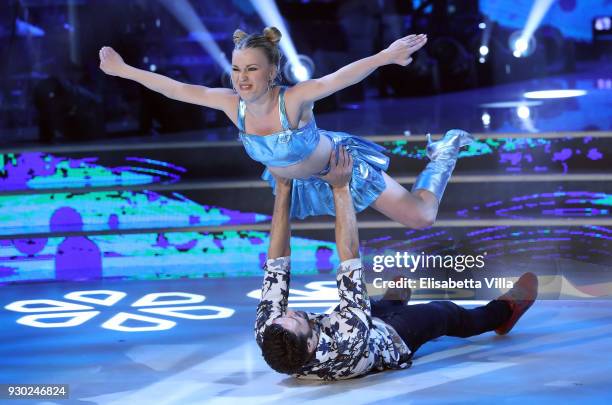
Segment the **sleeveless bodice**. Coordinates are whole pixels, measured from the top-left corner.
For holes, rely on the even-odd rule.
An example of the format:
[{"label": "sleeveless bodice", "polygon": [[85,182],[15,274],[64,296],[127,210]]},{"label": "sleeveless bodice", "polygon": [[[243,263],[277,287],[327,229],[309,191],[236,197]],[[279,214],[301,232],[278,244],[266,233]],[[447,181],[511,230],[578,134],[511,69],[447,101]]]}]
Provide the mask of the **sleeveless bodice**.
[{"label": "sleeveless bodice", "polygon": [[320,136],[313,116],[311,121],[302,128],[294,129],[291,128],[287,117],[284,96],[286,87],[281,87],[279,94],[279,114],[281,123],[283,130],[273,134],[263,136],[261,135],[249,134],[245,132],[245,119],[246,105],[242,99],[239,100],[238,117],[239,137],[243,144],[248,155],[253,159],[262,163],[267,166],[273,166],[280,167],[292,165],[300,162],[307,158],[314,151],[318,144]]}]

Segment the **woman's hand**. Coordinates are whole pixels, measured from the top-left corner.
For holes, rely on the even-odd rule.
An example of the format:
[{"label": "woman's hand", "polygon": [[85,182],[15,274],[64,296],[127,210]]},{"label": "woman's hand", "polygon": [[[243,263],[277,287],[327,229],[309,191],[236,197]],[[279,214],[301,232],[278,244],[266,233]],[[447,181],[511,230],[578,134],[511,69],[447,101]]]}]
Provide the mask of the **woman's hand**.
[{"label": "woman's hand", "polygon": [[388,64],[397,64],[403,66],[405,66],[412,62],[411,55],[417,51],[425,45],[427,41],[427,36],[424,34],[415,35],[413,34],[399,39],[394,42],[387,48],[381,52],[385,57]]},{"label": "woman's hand", "polygon": [[100,69],[105,73],[109,75],[116,76],[120,76],[120,72],[126,65],[120,55],[110,47],[102,47],[99,52],[100,62]]}]

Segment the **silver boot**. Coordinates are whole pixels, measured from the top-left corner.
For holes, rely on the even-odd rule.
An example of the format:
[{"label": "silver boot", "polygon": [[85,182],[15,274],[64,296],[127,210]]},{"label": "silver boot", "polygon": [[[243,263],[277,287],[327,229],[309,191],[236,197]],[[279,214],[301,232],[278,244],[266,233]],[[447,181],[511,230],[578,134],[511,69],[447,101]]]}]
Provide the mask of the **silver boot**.
[{"label": "silver boot", "polygon": [[427,134],[428,143],[426,149],[426,153],[430,160],[426,167],[417,178],[412,188],[412,192],[419,189],[424,189],[433,193],[440,202],[445,189],[456,163],[457,158],[461,147],[468,145],[474,141],[474,137],[467,132],[459,129],[453,129],[448,131],[442,139],[432,143],[430,134]]}]

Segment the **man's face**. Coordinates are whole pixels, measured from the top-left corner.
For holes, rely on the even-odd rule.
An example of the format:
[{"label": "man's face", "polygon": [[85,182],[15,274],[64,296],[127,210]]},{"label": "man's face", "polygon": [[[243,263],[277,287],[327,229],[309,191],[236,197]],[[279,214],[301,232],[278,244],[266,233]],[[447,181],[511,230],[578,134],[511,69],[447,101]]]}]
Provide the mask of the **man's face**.
[{"label": "man's face", "polygon": [[299,335],[309,335],[311,331],[311,327],[309,323],[305,312],[301,311],[297,311],[287,310],[286,315],[275,319],[272,322],[281,325],[285,329],[293,332]]},{"label": "man's face", "polygon": [[302,311],[297,311],[287,310],[286,315],[273,320],[273,323],[281,325],[283,328],[299,335],[308,337],[308,347],[309,353],[313,353],[316,348],[318,340],[318,335],[314,331],[308,320],[306,313]]}]

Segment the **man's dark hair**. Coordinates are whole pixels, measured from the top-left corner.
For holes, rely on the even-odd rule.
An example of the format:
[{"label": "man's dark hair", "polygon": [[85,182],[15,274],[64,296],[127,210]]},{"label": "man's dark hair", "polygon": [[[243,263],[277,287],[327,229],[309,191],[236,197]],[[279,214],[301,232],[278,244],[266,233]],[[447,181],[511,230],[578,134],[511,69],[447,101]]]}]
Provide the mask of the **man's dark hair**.
[{"label": "man's dark hair", "polygon": [[297,334],[284,328],[278,324],[271,324],[264,331],[262,342],[262,355],[270,367],[279,372],[287,374],[292,374],[297,373],[302,366],[308,361],[311,355],[308,351],[307,341],[312,334],[312,330],[308,335],[301,334]]}]

